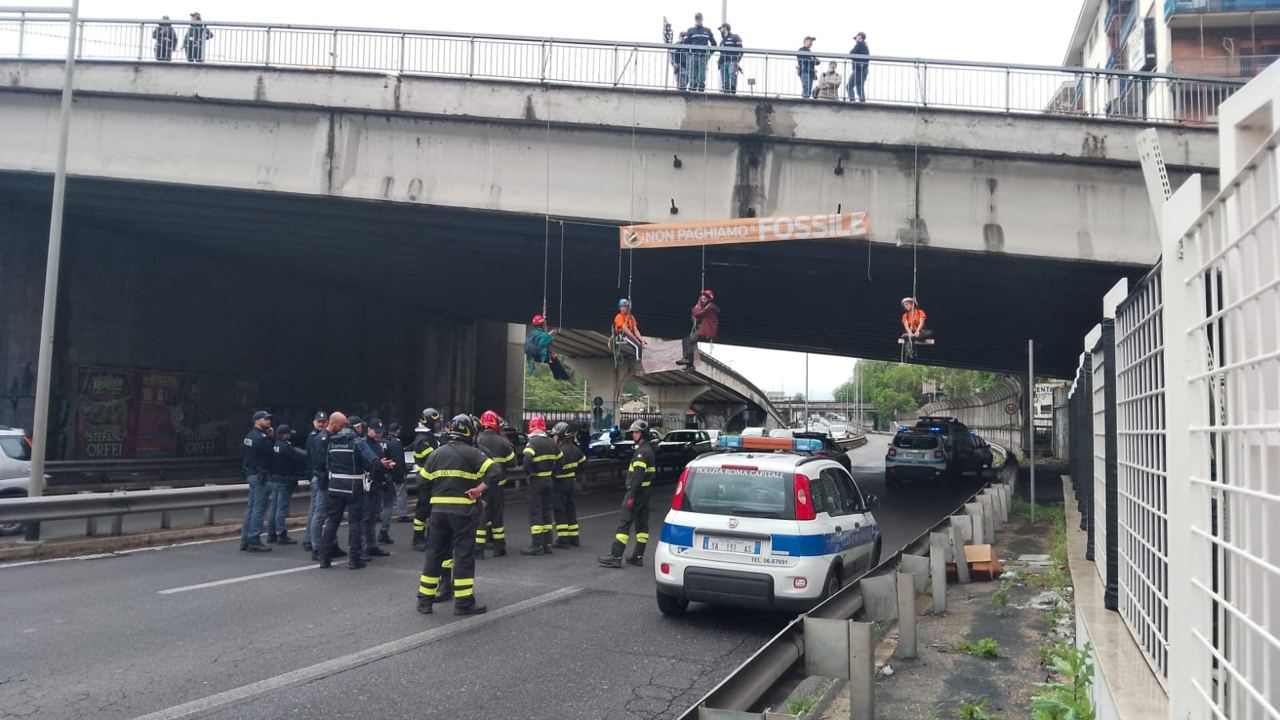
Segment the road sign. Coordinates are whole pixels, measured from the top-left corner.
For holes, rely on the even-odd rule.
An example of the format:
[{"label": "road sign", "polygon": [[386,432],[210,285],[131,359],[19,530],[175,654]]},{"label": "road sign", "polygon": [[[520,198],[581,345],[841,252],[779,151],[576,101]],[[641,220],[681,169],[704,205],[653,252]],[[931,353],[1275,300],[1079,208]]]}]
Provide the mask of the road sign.
[{"label": "road sign", "polygon": [[1013,402],[1005,403],[1004,409],[1007,414],[1012,416],[1016,414],[1018,410],[1017,404]]}]

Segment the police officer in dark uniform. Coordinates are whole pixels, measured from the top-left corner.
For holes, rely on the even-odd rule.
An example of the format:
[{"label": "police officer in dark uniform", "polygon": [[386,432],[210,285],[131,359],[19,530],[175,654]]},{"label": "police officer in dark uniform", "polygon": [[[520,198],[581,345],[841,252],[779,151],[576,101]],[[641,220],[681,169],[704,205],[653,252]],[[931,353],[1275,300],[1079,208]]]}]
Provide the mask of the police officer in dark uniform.
[{"label": "police officer in dark uniform", "polygon": [[451,585],[455,599],[455,615],[471,615],[484,613],[488,608],[477,604],[474,583],[474,568],[475,532],[480,513],[478,503],[489,486],[500,481],[498,464],[472,445],[478,433],[477,428],[468,414],[454,417],[448,429],[449,442],[432,453],[424,466],[431,490],[428,502],[431,508],[426,559],[418,591],[417,610],[425,614],[431,613],[433,604],[446,599],[450,582],[444,575],[444,561],[451,556],[455,563]]},{"label": "police officer in dark uniform", "polygon": [[313,428],[306,438],[305,445],[308,458],[308,476],[310,480],[310,500],[306,533],[303,544],[303,550],[312,553],[314,560],[319,561],[319,549],[322,536],[325,513],[324,505],[326,480],[324,476],[325,458],[325,444],[329,435],[327,430],[328,414],[323,411],[318,411],[313,418]]},{"label": "police officer in dark uniform", "polygon": [[695,16],[695,25],[684,32],[682,44],[688,46],[692,46],[687,52],[685,61],[689,76],[688,89],[697,92],[705,91],[706,75],[706,68],[710,56],[717,44],[714,34],[703,23],[703,16],[699,11]]},{"label": "police officer in dark uniform", "polygon": [[501,468],[500,478],[496,485],[491,485],[484,496],[485,504],[476,533],[476,559],[483,559],[486,545],[492,545],[495,557],[506,556],[504,515],[507,474],[517,466],[514,447],[501,433],[502,420],[495,411],[489,410],[480,415],[480,424],[483,428],[477,439],[477,446]]},{"label": "police officer in dark uniform", "polygon": [[268,518],[269,542],[273,537],[275,542],[282,545],[294,544],[298,542],[288,536],[286,521],[293,493],[298,483],[306,474],[308,457],[306,451],[292,444],[293,430],[288,424],[281,424],[275,428],[274,454],[271,470],[271,488],[273,496],[273,508],[272,517]]},{"label": "police officer in dark uniform", "polygon": [[440,446],[439,433],[441,427],[442,417],[438,411],[433,408],[424,408],[421,413],[419,424],[415,429],[416,435],[410,446],[419,471],[418,492],[413,521],[412,545],[414,550],[426,551],[425,530],[430,511],[429,497],[431,492],[425,474],[426,459]]},{"label": "police officer in dark uniform", "polygon": [[376,540],[377,532],[381,519],[384,496],[390,485],[391,477],[388,471],[395,465],[383,465],[384,461],[392,459],[388,456],[388,445],[385,439],[385,426],[380,419],[374,418],[367,423],[365,441],[382,462],[369,472],[362,522],[364,534],[361,559],[367,562],[373,557],[385,557],[392,554],[379,547]]},{"label": "police officer in dark uniform", "polygon": [[656,458],[650,443],[648,423],[639,418],[629,427],[635,444],[635,450],[627,471],[626,482],[626,492],[622,507],[622,516],[609,555],[598,558],[600,565],[620,569],[632,528],[636,541],[634,552],[626,563],[636,566],[643,566],[643,557],[649,537],[648,528],[648,506],[652,479],[656,471]]},{"label": "police officer in dark uniform", "polygon": [[553,507],[554,467],[563,455],[556,443],[547,435],[545,419],[536,415],[530,420],[528,442],[523,451],[523,467],[526,473],[529,490],[529,510],[532,540],[531,546],[520,551],[521,555],[537,555],[552,554],[551,539],[553,527],[552,511]]},{"label": "police officer in dark uniform", "polygon": [[392,461],[393,465],[387,472],[388,480],[382,499],[380,530],[377,539],[377,544],[394,544],[389,533],[393,506],[399,490],[403,488],[405,477],[404,447],[399,435],[401,428],[400,424],[394,422],[387,425],[387,431],[383,438],[386,448],[386,457]]},{"label": "police officer in dark uniform", "polygon": [[553,493],[556,540],[553,547],[564,549],[580,546],[575,497],[576,491],[575,485],[578,469],[585,460],[585,454],[575,442],[574,434],[567,422],[559,422],[554,429],[553,434],[563,456],[555,465]]},{"label": "police officer in dark uniform", "polygon": [[347,512],[349,528],[349,568],[354,569],[364,568],[366,564],[361,558],[363,540],[362,515],[367,473],[377,466],[386,467],[389,462],[380,456],[347,425],[347,418],[340,411],[331,414],[329,426],[331,434],[327,447],[326,465],[329,479],[326,501],[327,514],[321,552],[321,568],[329,568],[343,511]]},{"label": "police officer in dark uniform", "polygon": [[272,417],[270,413],[261,410],[254,413],[252,417],[253,426],[246,434],[243,441],[243,472],[248,483],[249,494],[241,537],[240,550],[252,552],[270,552],[271,548],[261,542],[262,522],[268,500],[268,478],[274,455],[274,443],[270,435]]}]

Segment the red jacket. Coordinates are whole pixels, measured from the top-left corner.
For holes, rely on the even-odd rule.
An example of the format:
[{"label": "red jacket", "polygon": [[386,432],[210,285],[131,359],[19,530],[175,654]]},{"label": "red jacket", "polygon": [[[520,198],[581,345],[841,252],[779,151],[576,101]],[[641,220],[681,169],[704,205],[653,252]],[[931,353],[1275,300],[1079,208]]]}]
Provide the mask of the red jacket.
[{"label": "red jacket", "polygon": [[718,335],[718,320],[719,308],[714,302],[710,302],[705,305],[695,304],[692,310],[692,317],[697,323],[696,336],[701,339],[714,342]]}]

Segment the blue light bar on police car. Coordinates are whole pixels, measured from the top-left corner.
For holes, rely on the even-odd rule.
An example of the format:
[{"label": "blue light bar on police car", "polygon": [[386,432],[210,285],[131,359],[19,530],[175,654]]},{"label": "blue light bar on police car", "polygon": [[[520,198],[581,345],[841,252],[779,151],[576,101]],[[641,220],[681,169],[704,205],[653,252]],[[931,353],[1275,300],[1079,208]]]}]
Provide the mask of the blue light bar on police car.
[{"label": "blue light bar on police car", "polygon": [[822,440],[814,438],[785,438],[745,437],[734,435],[721,435],[718,439],[719,446],[724,449],[733,450],[791,450],[797,452],[817,452],[823,449]]}]

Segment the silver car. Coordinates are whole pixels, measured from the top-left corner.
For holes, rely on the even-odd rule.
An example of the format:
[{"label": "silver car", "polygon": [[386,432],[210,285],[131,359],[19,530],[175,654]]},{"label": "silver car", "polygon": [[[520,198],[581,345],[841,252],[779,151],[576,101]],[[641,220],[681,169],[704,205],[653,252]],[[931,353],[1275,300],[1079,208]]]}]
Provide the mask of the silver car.
[{"label": "silver car", "polygon": [[[28,493],[31,469],[31,442],[22,429],[0,426],[0,498],[9,497],[25,497]],[[22,530],[22,523],[0,523],[0,535],[15,534]]]}]

